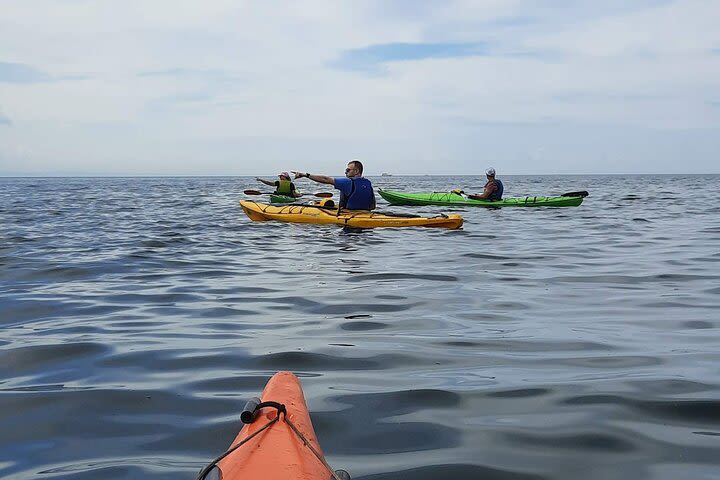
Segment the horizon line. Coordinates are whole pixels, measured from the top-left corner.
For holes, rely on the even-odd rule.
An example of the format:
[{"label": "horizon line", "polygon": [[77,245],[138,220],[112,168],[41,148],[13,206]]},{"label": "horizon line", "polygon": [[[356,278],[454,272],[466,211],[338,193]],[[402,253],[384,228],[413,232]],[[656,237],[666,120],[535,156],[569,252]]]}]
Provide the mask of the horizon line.
[{"label": "horizon line", "polygon": [[[0,174],[0,178],[192,178],[245,177],[274,177],[278,175],[267,174],[179,174],[175,175],[161,174],[113,174],[107,175],[93,174]],[[509,176],[540,176],[544,177],[559,176],[640,176],[647,175],[680,176],[720,175],[720,172],[700,172],[686,173],[670,172],[596,173],[516,173],[497,175],[498,177]],[[486,176],[482,171],[476,174],[438,173],[418,173],[406,174],[402,173],[390,174],[378,174],[368,175],[365,177],[380,177],[384,178],[397,177],[455,176],[466,177]]]}]

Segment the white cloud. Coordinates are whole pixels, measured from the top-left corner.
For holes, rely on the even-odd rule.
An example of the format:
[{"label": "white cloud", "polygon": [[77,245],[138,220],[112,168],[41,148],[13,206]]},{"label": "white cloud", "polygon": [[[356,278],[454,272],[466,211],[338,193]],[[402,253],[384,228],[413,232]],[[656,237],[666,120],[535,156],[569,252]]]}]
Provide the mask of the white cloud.
[{"label": "white cloud", "polygon": [[[275,171],[285,158],[303,158],[321,168],[363,152],[385,162],[376,171],[413,170],[414,160],[429,172],[438,172],[438,163],[457,173],[472,167],[478,145],[466,137],[493,132],[492,153],[521,167],[548,150],[526,127],[561,140],[566,130],[587,138],[587,149],[593,151],[594,128],[612,131],[625,128],[652,136],[656,129],[696,130],[713,138],[720,127],[720,54],[720,35],[712,22],[719,12],[717,2],[694,0],[640,4],[581,2],[564,9],[529,1],[455,2],[343,2],[131,1],[121,3],[72,0],[35,1],[5,0],[0,21],[1,62],[21,64],[47,73],[53,81],[26,85],[0,83],[0,109],[14,124],[0,126],[0,151],[8,153],[17,144],[34,145],[27,153],[35,165],[54,165],[59,155],[72,171],[128,173],[261,173],[258,161]],[[384,43],[478,42],[487,46],[488,56],[386,62],[383,75],[341,70],[330,65],[346,51]],[[577,155],[579,146],[563,152],[560,142],[546,159],[548,171],[566,168],[559,157]],[[630,168],[649,165],[641,157],[618,165]],[[696,171],[717,170],[713,165],[697,159]],[[592,171],[596,164],[589,160],[583,165],[573,164],[578,171]],[[702,141],[709,152],[720,145]],[[10,171],[0,157],[0,174]],[[683,132],[668,136],[683,143]],[[665,155],[651,150],[641,155]]]},{"label": "white cloud", "polygon": [[596,20],[588,20],[557,32],[545,34],[528,41],[528,45],[556,49],[572,54],[613,57],[649,56],[672,57],[679,54],[689,54],[694,55],[707,53],[712,47],[720,45],[720,32],[717,28],[717,19],[720,12],[720,5],[714,0],[682,0],[622,15],[606,17]]}]

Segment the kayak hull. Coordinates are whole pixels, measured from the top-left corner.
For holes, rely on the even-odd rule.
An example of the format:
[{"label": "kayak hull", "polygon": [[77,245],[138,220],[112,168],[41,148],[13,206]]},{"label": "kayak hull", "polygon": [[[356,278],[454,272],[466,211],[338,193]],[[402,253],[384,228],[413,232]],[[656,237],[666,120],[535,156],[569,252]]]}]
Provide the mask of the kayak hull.
[{"label": "kayak hull", "polygon": [[[260,400],[277,402],[285,405],[287,412],[286,416],[318,453],[319,459],[284,419],[283,415],[269,427],[259,431],[279,415],[275,408],[267,407],[260,409],[254,421],[242,429],[232,443],[231,447],[247,439],[247,442],[216,463],[221,472],[223,480],[241,480],[253,479],[276,480],[327,480],[331,478],[331,473],[320,458],[324,458],[313,428],[299,379],[291,372],[278,372],[267,383]],[[248,440],[253,434],[257,435]]]},{"label": "kayak hull", "polygon": [[252,221],[268,221],[272,220],[293,223],[324,224],[332,224],[360,228],[403,227],[429,227],[453,229],[461,228],[463,221],[462,217],[456,214],[431,217],[423,217],[411,215],[405,215],[383,214],[369,211],[347,210],[339,210],[320,206],[302,205],[289,205],[279,206],[260,203],[241,199],[240,204],[243,210]]},{"label": "kayak hull", "polygon": [[501,207],[573,207],[581,205],[584,197],[578,196],[558,196],[554,197],[540,196],[512,197],[496,201],[470,199],[456,193],[450,192],[410,193],[391,191],[386,191],[379,189],[378,193],[392,205],[411,205],[420,206],[425,205],[458,206]]}]

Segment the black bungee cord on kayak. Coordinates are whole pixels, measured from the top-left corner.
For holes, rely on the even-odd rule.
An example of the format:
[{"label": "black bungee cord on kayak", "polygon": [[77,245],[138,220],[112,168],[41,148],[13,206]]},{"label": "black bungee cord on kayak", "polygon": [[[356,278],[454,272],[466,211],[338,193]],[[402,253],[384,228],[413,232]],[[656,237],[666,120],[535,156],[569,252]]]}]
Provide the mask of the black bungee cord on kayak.
[{"label": "black bungee cord on kayak", "polygon": [[279,421],[281,413],[284,420],[293,431],[311,451],[326,468],[330,472],[332,480],[351,480],[349,473],[344,470],[333,470],[324,458],[313,446],[299,430],[290,420],[287,415],[287,410],[284,404],[272,401],[266,401],[262,402],[257,398],[253,398],[247,402],[245,407],[241,413],[241,421],[245,424],[249,424],[254,421],[260,409],[267,407],[275,408],[277,411],[277,415],[258,430],[241,441],[234,445],[203,468],[199,473],[196,480],[219,480],[222,478],[217,463],[230,454],[275,423]]},{"label": "black bungee cord on kayak", "polygon": [[274,402],[259,402],[259,399],[254,398],[248,401],[241,414],[241,421],[246,424],[251,423],[257,415],[257,411],[264,406],[274,407],[278,410],[278,414],[257,431],[228,449],[228,450],[216,458],[201,470],[196,479],[197,480],[221,480],[221,475],[217,467],[217,463],[243,445],[278,421],[281,413],[286,415],[286,409],[284,405]]}]

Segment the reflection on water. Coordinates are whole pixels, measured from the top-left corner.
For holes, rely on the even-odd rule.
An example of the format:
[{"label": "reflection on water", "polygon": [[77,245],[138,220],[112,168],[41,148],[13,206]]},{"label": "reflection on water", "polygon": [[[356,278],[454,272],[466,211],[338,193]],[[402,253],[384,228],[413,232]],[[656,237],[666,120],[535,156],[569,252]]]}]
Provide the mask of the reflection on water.
[{"label": "reflection on water", "polygon": [[[550,194],[587,189],[591,194],[580,207],[563,209],[452,209],[466,217],[463,230],[403,229],[347,231],[336,227],[249,222],[237,205],[243,189],[255,187],[252,178],[0,179],[0,289],[0,478],[106,479],[191,478],[235,437],[244,400],[259,393],[272,372],[289,369],[301,376],[317,433],[331,464],[350,470],[355,479],[639,479],[718,478],[720,426],[718,363],[720,273],[720,176],[560,177],[504,177],[507,195]],[[374,178],[377,187],[417,191],[482,188],[480,177],[400,177]],[[392,207],[379,200],[381,210],[436,215],[441,207]]]}]

